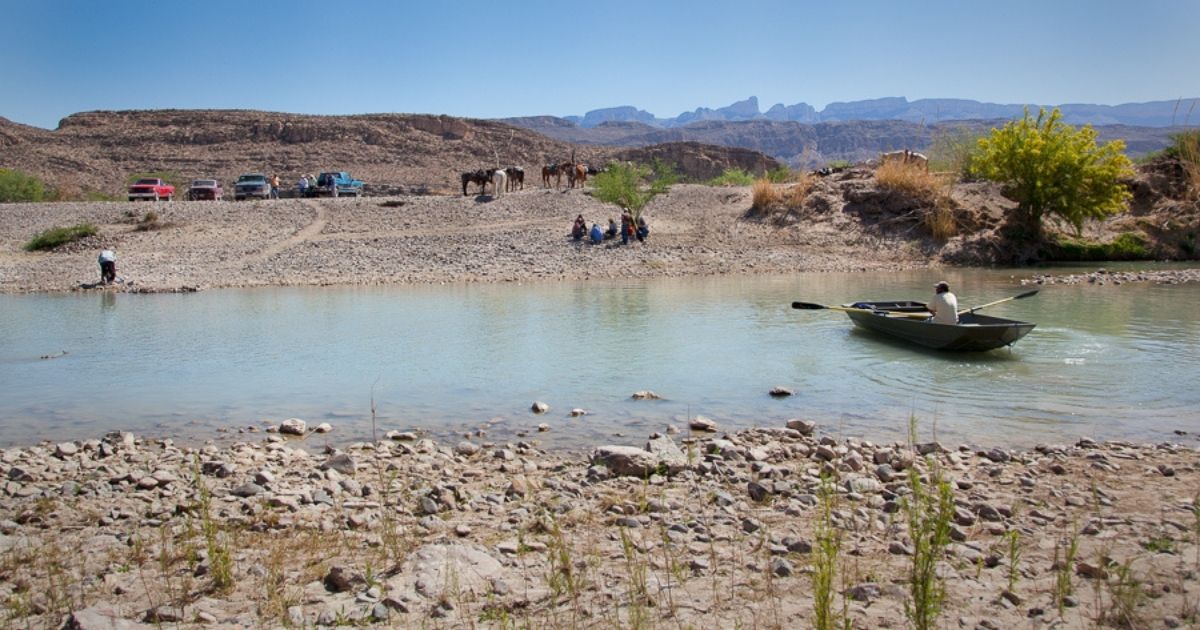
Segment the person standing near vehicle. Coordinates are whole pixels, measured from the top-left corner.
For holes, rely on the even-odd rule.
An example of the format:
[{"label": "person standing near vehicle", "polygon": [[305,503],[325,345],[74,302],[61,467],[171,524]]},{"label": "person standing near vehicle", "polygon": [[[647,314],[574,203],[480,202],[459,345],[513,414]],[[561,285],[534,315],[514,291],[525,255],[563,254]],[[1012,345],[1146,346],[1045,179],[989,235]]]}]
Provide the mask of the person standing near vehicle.
[{"label": "person standing near vehicle", "polygon": [[935,294],[927,306],[929,311],[933,316],[930,321],[934,323],[954,325],[958,323],[958,303],[955,294],[951,293],[948,282],[942,281],[935,285]]},{"label": "person standing near vehicle", "polygon": [[106,285],[114,282],[116,278],[115,258],[115,254],[112,250],[106,249],[101,251],[98,260],[100,268],[101,283]]},{"label": "person standing near vehicle", "polygon": [[303,175],[298,181],[298,193],[301,198],[307,197],[309,185],[308,175]]},{"label": "person standing near vehicle", "polygon": [[279,199],[279,193],[280,179],[278,174],[273,174],[270,179],[270,199]]}]

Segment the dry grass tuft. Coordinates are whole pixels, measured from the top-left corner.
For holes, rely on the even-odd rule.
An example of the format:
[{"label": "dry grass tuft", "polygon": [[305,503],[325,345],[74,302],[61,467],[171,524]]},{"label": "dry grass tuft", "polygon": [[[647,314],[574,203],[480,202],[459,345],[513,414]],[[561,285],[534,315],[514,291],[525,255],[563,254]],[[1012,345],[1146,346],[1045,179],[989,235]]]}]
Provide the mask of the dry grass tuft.
[{"label": "dry grass tuft", "polygon": [[881,187],[911,195],[926,200],[933,200],[943,193],[946,186],[939,176],[918,165],[893,160],[885,162],[878,167],[875,173],[876,181]]},{"label": "dry grass tuft", "polygon": [[1200,195],[1200,132],[1181,134],[1175,138],[1175,148],[1184,167],[1189,185],[1194,195]]},{"label": "dry grass tuft", "polygon": [[812,189],[816,178],[809,173],[806,172],[799,175],[795,183],[787,192],[784,202],[785,206],[790,210],[797,211],[803,207],[809,193]]},{"label": "dry grass tuft", "polygon": [[771,181],[765,177],[755,181],[752,187],[752,192],[753,208],[759,211],[766,211],[778,205],[781,201],[782,195]]},{"label": "dry grass tuft", "polygon": [[936,202],[923,217],[924,225],[935,239],[945,240],[958,234],[958,222],[952,205],[947,197],[939,197]]}]

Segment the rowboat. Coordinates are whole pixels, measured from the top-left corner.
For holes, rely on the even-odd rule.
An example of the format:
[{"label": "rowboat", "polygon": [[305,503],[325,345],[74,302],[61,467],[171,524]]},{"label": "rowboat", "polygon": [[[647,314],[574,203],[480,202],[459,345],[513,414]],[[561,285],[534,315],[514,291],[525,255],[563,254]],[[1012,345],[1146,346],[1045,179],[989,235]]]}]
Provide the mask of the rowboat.
[{"label": "rowboat", "polygon": [[911,301],[871,301],[846,304],[836,310],[843,310],[856,326],[885,334],[932,349],[950,351],[986,351],[1011,345],[1022,338],[1034,328],[1036,324],[980,314],[970,310],[959,313],[959,324],[942,324],[929,321],[924,317],[929,315],[926,303]]}]

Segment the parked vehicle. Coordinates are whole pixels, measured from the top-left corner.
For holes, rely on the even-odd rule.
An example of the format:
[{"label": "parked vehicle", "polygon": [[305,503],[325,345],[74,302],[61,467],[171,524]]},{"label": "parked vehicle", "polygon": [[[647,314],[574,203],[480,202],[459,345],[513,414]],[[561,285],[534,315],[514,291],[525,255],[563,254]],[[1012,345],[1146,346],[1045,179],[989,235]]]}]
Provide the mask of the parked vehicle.
[{"label": "parked vehicle", "polygon": [[323,172],[318,175],[316,185],[308,189],[308,196],[351,196],[358,197],[362,195],[365,183],[352,177],[346,172]]},{"label": "parked vehicle", "polygon": [[262,199],[270,199],[271,186],[266,175],[262,174],[245,174],[240,175],[235,185],[235,201],[240,201],[252,197]]},{"label": "parked vehicle", "polygon": [[219,201],[223,199],[223,189],[218,181],[214,179],[197,179],[192,181],[188,189],[187,198],[192,201],[205,200],[210,200]]},{"label": "parked vehicle", "polygon": [[144,200],[153,201],[165,200],[169,201],[173,199],[175,190],[174,186],[166,183],[160,178],[141,178],[128,187],[128,201]]}]

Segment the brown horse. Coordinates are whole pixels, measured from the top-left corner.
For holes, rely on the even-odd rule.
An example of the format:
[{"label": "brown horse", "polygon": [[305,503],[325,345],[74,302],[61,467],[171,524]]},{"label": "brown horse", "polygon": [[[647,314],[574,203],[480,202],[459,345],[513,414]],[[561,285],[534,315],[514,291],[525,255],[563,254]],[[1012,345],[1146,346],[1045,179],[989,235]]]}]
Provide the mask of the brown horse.
[{"label": "brown horse", "polygon": [[581,189],[587,180],[588,169],[585,164],[576,163],[578,164],[569,164],[567,171],[569,188],[574,188],[578,185]]},{"label": "brown horse", "polygon": [[467,196],[467,187],[469,183],[479,184],[480,188],[480,195],[484,194],[486,186],[490,181],[490,175],[483,170],[478,170],[471,172],[465,172],[461,173],[462,189],[464,196]]}]

